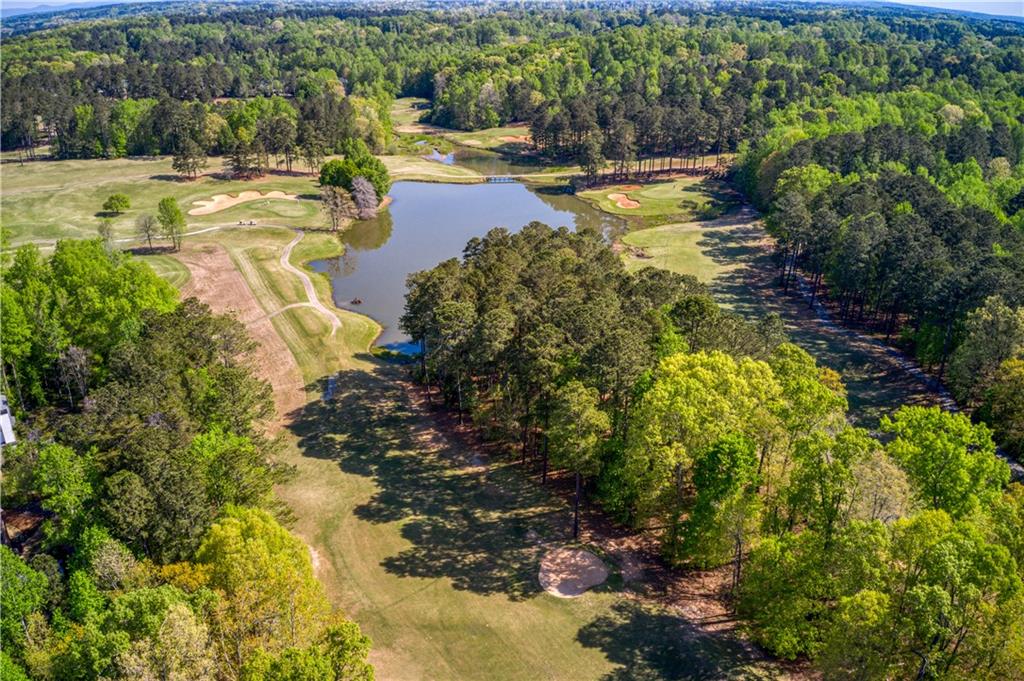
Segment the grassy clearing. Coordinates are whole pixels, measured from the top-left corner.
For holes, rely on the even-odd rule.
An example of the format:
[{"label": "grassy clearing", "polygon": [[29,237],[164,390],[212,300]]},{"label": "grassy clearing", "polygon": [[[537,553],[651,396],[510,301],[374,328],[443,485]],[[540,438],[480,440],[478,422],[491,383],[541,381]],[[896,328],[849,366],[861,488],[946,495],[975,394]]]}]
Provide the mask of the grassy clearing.
[{"label": "grassy clearing", "polygon": [[145,255],[137,257],[149,265],[156,273],[159,276],[175,287],[180,289],[189,281],[191,274],[187,267],[171,256],[167,255]]}]

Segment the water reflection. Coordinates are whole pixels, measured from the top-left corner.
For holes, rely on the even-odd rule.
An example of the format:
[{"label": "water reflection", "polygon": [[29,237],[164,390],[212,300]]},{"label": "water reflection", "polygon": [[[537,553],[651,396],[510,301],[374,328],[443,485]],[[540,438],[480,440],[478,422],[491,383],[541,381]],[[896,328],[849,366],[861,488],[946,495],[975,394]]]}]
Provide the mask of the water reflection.
[{"label": "water reflection", "polygon": [[456,160],[456,156],[454,152],[443,154],[434,148],[431,153],[425,156],[426,159],[436,161],[446,165],[454,165]]},{"label": "water reflection", "polygon": [[622,219],[598,211],[576,197],[551,190],[533,191],[519,183],[463,185],[399,182],[391,189],[392,205],[375,219],[356,223],[341,235],[347,251],[342,257],[310,263],[316,271],[327,273],[332,281],[333,299],[338,306],[366,314],[381,323],[384,328],[378,344],[387,346],[409,340],[397,327],[404,308],[405,280],[410,273],[430,268],[446,259],[460,256],[469,238],[482,236],[493,227],[504,227],[514,232],[529,222],[536,220],[554,226],[588,227],[611,235],[625,228]]}]

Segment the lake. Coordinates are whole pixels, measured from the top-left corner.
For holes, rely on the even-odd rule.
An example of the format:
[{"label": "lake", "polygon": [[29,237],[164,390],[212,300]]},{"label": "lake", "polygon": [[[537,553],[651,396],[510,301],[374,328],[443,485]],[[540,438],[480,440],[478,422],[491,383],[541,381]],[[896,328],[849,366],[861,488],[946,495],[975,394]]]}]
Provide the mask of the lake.
[{"label": "lake", "polygon": [[338,258],[314,261],[310,265],[315,271],[329,274],[335,305],[370,316],[384,327],[376,344],[395,349],[408,349],[408,337],[397,328],[404,309],[405,282],[408,274],[433,267],[443,260],[460,256],[469,238],[482,236],[495,227],[504,227],[514,232],[531,221],[539,221],[552,226],[593,227],[610,236],[625,228],[624,220],[599,211],[572,195],[531,189],[520,183],[484,184],[467,185],[411,182],[396,182],[390,193],[392,204],[375,219],[356,222],[340,235],[347,252]]}]

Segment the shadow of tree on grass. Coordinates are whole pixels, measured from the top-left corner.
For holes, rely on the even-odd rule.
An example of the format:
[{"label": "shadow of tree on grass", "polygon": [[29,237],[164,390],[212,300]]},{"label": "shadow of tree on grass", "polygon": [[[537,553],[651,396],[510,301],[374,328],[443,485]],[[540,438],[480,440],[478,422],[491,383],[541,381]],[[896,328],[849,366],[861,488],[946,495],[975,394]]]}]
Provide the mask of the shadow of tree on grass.
[{"label": "shadow of tree on grass", "polygon": [[[487,469],[473,464],[472,457],[433,428],[429,417],[416,411],[400,381],[399,367],[378,364],[372,371],[344,371],[335,378],[332,399],[314,401],[295,414],[291,427],[305,455],[335,461],[344,472],[372,478],[378,488],[369,500],[354,507],[355,517],[373,524],[401,522],[401,534],[412,546],[381,561],[385,571],[400,576],[449,579],[454,588],[484,594],[502,593],[512,600],[526,599],[540,592],[537,576],[540,547],[527,536],[531,529],[542,537],[551,532],[556,515],[565,513],[557,500],[500,461]],[[328,383],[323,378],[316,387],[323,395]]]},{"label": "shadow of tree on grass", "polygon": [[610,661],[621,666],[605,676],[604,681],[696,681],[726,679],[750,680],[767,678],[763,656],[754,648],[732,636],[706,633],[680,617],[653,606],[645,606],[633,601],[624,601],[614,605],[610,613],[599,617],[579,630],[576,638],[584,647],[601,649]]}]

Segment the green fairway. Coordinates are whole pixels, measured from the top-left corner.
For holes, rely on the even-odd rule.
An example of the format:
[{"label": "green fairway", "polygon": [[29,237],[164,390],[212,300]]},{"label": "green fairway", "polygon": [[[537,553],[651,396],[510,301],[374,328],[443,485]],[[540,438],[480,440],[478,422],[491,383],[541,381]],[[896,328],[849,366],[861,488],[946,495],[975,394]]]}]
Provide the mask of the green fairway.
[{"label": "green fairway", "polygon": [[848,391],[852,418],[860,425],[875,427],[879,418],[902,404],[934,404],[937,398],[926,385],[905,371],[884,352],[849,335],[820,323],[798,294],[786,294],[778,287],[770,254],[771,243],[757,215],[750,208],[728,213],[717,219],[703,222],[675,223],[633,231],[621,239],[626,246],[623,256],[627,268],[632,270],[652,266],[692,276],[707,284],[718,303],[751,319],[759,319],[769,313],[776,313],[784,320],[790,338],[813,355],[819,363],[840,372]]},{"label": "green fairway", "polygon": [[686,177],[677,179],[655,182],[642,185],[632,183],[605,186],[577,193],[579,197],[592,203],[600,209],[612,214],[645,218],[648,224],[659,224],[668,220],[679,221],[692,219],[702,210],[716,202],[721,202],[722,185],[718,182],[698,177]]},{"label": "green fairway", "polygon": [[710,282],[735,264],[717,261],[699,244],[708,237],[706,223],[693,222],[689,223],[674,223],[630,232],[622,238],[623,243],[640,250],[628,252],[625,260],[627,268],[631,271],[645,267],[652,266],[695,277],[706,284]]},{"label": "green fairway", "polygon": [[[307,385],[308,404],[300,410],[284,435],[283,460],[296,474],[277,490],[297,518],[294,529],[312,546],[318,574],[336,605],[374,639],[372,658],[381,679],[470,679],[607,678],[664,678],[683,668],[716,678],[760,678],[763,661],[733,637],[704,634],[686,620],[655,605],[641,605],[609,585],[571,601],[542,593],[536,577],[544,550],[568,541],[569,505],[523,475],[517,466],[500,462],[485,472],[472,449],[443,435],[423,408],[414,405],[401,382],[403,370],[371,357],[368,349],[379,327],[370,319],[330,306],[343,322],[336,336],[322,315],[307,307],[293,307],[273,316],[273,326],[294,356]],[[305,300],[297,277],[282,267],[278,257],[295,233],[287,229],[228,229],[202,236],[190,247],[201,249],[207,241],[223,246],[268,314]],[[307,233],[292,252],[292,265],[338,253],[341,246],[334,234]],[[312,276],[320,300],[331,301],[327,277]],[[333,400],[320,401],[330,380],[336,385]]]},{"label": "green fairway", "polygon": [[[155,214],[158,202],[165,197],[175,197],[184,212],[189,231],[236,224],[241,220],[255,220],[261,225],[298,226],[320,226],[325,220],[320,214],[316,178],[308,175],[269,175],[253,180],[228,180],[205,175],[195,180],[182,180],[172,170],[170,157],[153,160],[118,159],[74,161],[44,161],[4,167],[2,201],[4,225],[11,230],[13,245],[29,241],[48,242],[61,238],[91,238],[96,236],[100,219],[104,217],[102,206],[107,197],[115,193],[127,194],[132,206],[121,215],[110,216],[116,239],[135,237],[135,221],[140,213]],[[233,194],[253,190],[265,192],[277,190],[300,196],[300,201],[256,200],[207,215],[189,215],[188,211],[196,207],[193,202],[210,198],[217,194]],[[211,158],[208,173],[220,170],[221,158]]]},{"label": "green fairway", "polygon": [[[317,176],[304,174],[270,174],[250,180],[224,179],[223,158],[210,158],[206,174],[194,180],[184,180],[173,172],[170,158],[141,160],[123,159],[68,161],[38,161],[22,165],[5,164],[0,199],[4,226],[10,230],[12,246],[32,241],[46,246],[61,238],[95,238],[102,218],[111,219],[115,237],[124,248],[141,243],[136,238],[135,221],[141,213],[155,214],[159,200],[168,196],[176,199],[185,215],[188,231],[192,232],[237,226],[240,221],[255,221],[259,227],[325,228],[328,221],[321,211]],[[383,159],[395,181],[482,182],[480,174],[468,168],[446,165],[417,157],[386,155]],[[200,207],[194,203],[221,194],[235,196],[244,191],[258,191],[264,194],[275,190],[299,196],[297,200],[259,198],[204,215],[190,215],[188,211]],[[107,215],[102,208],[104,201],[115,192],[129,196],[131,207],[120,215]]]},{"label": "green fairway", "polygon": [[[287,463],[296,466],[297,476],[279,491],[299,519],[295,529],[315,547],[318,572],[338,604],[375,640],[371,656],[381,679],[526,679],[672,678],[683,669],[699,678],[755,678],[759,669],[756,656],[733,638],[705,635],[683,619],[653,605],[644,606],[607,586],[570,601],[544,594],[537,581],[538,561],[548,545],[560,545],[569,538],[570,509],[511,464],[499,463],[485,470],[470,450],[437,431],[430,417],[414,406],[399,381],[402,369],[377,363],[364,354],[337,377],[337,391],[331,401],[311,401],[290,428],[298,446]],[[327,378],[321,378],[310,392],[323,392]]]}]

